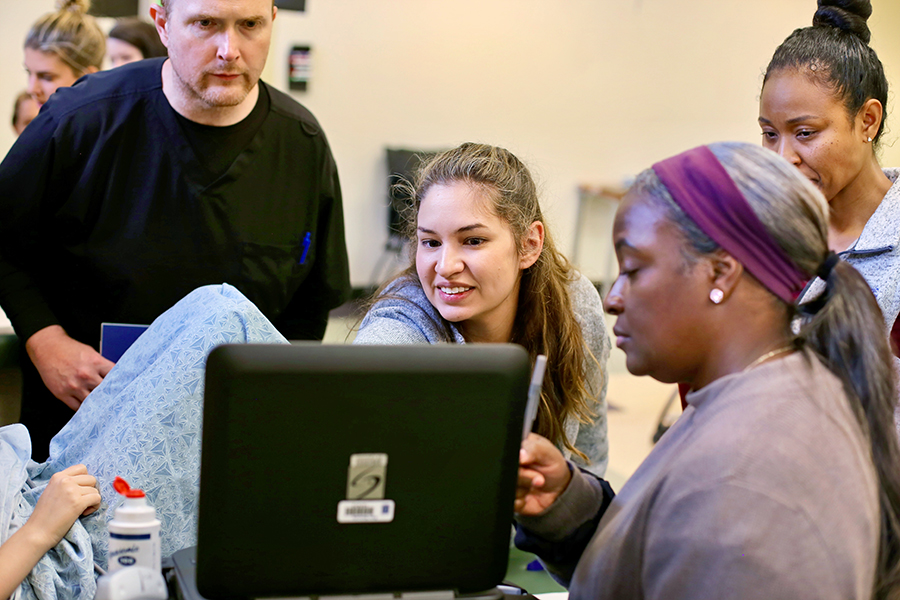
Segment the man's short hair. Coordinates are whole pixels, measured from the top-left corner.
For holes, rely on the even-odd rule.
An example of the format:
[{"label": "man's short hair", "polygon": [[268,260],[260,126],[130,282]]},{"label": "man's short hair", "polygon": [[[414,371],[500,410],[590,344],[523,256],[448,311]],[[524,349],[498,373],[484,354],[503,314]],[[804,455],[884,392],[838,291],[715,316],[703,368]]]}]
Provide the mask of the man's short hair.
[{"label": "man's short hair", "polygon": [[[155,3],[159,5],[165,9],[168,9],[172,4],[174,0],[153,0]],[[275,0],[272,0],[272,4],[274,8],[275,2]]]}]

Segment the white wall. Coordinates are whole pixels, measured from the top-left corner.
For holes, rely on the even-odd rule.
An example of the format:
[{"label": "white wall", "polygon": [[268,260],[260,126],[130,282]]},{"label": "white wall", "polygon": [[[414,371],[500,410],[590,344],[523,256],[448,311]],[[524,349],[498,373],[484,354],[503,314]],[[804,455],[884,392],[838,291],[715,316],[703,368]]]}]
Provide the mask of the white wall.
[{"label": "white wall", "polygon": [[890,85],[889,102],[889,115],[886,133],[883,140],[882,164],[886,166],[900,166],[900,114],[896,114],[900,109],[900,105],[897,101],[897,95],[900,91],[900,35],[900,3],[896,0],[873,0],[873,14],[878,18],[871,19],[870,26],[872,33],[871,45],[876,51],[884,66],[886,76]]},{"label": "white wall", "polygon": [[[556,0],[382,0],[376,3],[353,0],[309,0],[307,13],[279,13],[268,78],[281,87],[286,86],[286,57],[293,43],[313,45],[313,74],[308,93],[294,95],[317,115],[329,136],[341,171],[353,281],[367,284],[385,236],[383,146],[435,148],[472,140],[504,145],[528,161],[543,184],[545,207],[563,249],[571,252],[579,183],[616,184],[662,157],[698,144],[725,139],[758,142],[757,105],[761,74],[776,46],[795,28],[809,24],[816,4],[810,0]],[[875,47],[900,25],[899,9],[883,10],[892,0],[875,2],[875,17],[892,13],[890,27],[875,28]],[[607,236],[604,230],[597,236],[597,257],[581,252],[584,270],[595,274],[603,265]],[[900,51],[895,50],[893,63],[900,69]]]},{"label": "white wall", "polygon": [[[726,139],[758,142],[757,103],[761,74],[777,44],[795,28],[809,24],[815,5],[814,0],[429,0],[308,0],[306,13],[279,12],[266,78],[282,90],[287,88],[287,57],[292,44],[310,44],[313,48],[313,71],[309,92],[294,95],[317,115],[328,136],[340,168],[353,282],[367,285],[386,238],[384,146],[438,148],[472,140],[504,145],[529,162],[543,187],[545,208],[563,250],[570,251],[575,227],[578,183],[615,184],[665,156],[702,143]],[[24,86],[20,46],[29,24],[53,6],[53,0],[0,0],[6,10],[0,46],[11,59],[0,70],[8,84],[0,95],[0,108],[11,105],[15,93]],[[887,67],[890,81],[900,81],[900,10],[895,0],[874,0],[873,44]],[[884,150],[884,164],[900,164],[900,145]],[[0,152],[13,142],[9,128],[0,126]],[[595,271],[598,257],[585,255],[585,271]],[[900,131],[895,124],[886,141],[892,144]],[[605,232],[596,233],[598,247],[606,245]]]},{"label": "white wall", "polygon": [[23,63],[23,53],[22,49],[25,37],[31,24],[43,14],[53,9],[54,4],[52,0],[0,0],[3,12],[6,17],[0,25],[0,55],[7,57],[5,61],[0,61],[0,80],[5,82],[0,92],[0,115],[3,123],[0,127],[0,150],[4,154],[14,141],[14,134],[11,128],[11,118],[14,99],[27,85]]}]

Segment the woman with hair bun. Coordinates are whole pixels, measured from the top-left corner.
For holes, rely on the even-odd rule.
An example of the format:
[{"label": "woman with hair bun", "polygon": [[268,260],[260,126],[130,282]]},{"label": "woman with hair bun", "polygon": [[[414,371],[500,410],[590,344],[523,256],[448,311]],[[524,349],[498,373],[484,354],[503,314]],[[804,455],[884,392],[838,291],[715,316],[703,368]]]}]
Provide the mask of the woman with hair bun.
[{"label": "woman with hair bun", "polygon": [[[598,291],[556,249],[541,211],[537,189],[528,168],[507,149],[467,142],[424,163],[408,192],[414,203],[407,217],[407,231],[412,253],[410,267],[383,287],[362,321],[355,343],[378,344],[506,342],[521,344],[535,360],[540,353],[548,357],[543,390],[534,428],[584,467],[602,476],[608,463],[606,416],[606,364],[610,347]],[[465,382],[461,382],[459,393],[465,393]]]},{"label": "woman with hair bun", "polygon": [[[876,152],[883,136],[888,96],[888,85],[881,62],[868,43],[871,36],[866,22],[872,12],[870,0],[819,0],[812,26],[795,30],[776,50],[767,68],[760,97],[759,120],[765,147],[780,154],[816,185],[829,203],[829,247],[860,272],[872,288],[891,334],[895,355],[900,337],[900,183],[900,168],[881,169]],[[804,300],[818,296],[825,284],[817,279],[803,295]]]},{"label": "woman with hair bun", "polygon": [[[726,143],[700,147],[662,161],[640,174],[616,211],[613,236],[620,272],[605,300],[606,310],[617,317],[614,332],[630,373],[691,385],[687,407],[616,496],[607,483],[568,464],[552,444],[533,433],[523,444],[515,509],[518,515],[517,546],[541,555],[553,575],[569,587],[571,598],[837,600],[897,598],[900,591],[900,450],[891,417],[896,397],[896,383],[881,314],[870,289],[859,273],[829,250],[828,206],[818,189],[782,158],[754,144]],[[798,306],[797,298],[809,279],[819,276],[826,285],[817,303]]]},{"label": "woman with hair bun", "polygon": [[24,62],[28,77],[28,91],[39,105],[43,105],[57,88],[70,86],[83,75],[99,71],[105,54],[105,37],[94,18],[86,13],[90,7],[90,0],[57,0],[57,12],[44,15],[31,27],[24,44]]},{"label": "woman with hair bun", "polygon": [[124,18],[117,21],[116,25],[109,32],[107,42],[107,55],[113,68],[126,64],[144,59],[167,56],[167,49],[162,43],[154,25],[139,18]]}]

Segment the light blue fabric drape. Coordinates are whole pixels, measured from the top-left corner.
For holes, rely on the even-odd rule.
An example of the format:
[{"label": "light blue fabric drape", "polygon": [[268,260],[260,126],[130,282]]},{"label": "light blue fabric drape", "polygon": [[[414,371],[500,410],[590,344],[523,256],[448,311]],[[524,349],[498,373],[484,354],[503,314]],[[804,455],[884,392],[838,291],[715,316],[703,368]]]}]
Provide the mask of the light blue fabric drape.
[{"label": "light blue fabric drape", "polygon": [[0,539],[5,539],[24,522],[53,473],[82,462],[97,477],[103,501],[100,511],[77,522],[65,540],[45,557],[18,591],[20,598],[92,599],[95,591],[93,561],[105,569],[107,557],[107,523],[122,500],[111,487],[115,476],[122,476],[134,487],[143,489],[161,521],[161,540],[163,557],[195,543],[205,361],[210,349],[224,343],[288,343],[263,314],[236,289],[226,284],[199,288],[154,321],[151,326],[128,350],[64,428],[51,440],[49,460],[39,465],[31,461],[27,431],[20,425],[0,429],[0,472],[13,475],[0,498]]}]

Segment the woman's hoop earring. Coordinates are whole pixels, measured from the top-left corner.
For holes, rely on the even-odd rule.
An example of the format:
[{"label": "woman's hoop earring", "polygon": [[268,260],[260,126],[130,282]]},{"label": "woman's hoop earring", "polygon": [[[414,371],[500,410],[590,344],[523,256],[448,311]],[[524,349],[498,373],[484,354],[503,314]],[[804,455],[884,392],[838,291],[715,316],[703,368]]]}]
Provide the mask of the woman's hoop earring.
[{"label": "woman's hoop earring", "polygon": [[713,288],[710,292],[709,297],[712,302],[717,305],[721,303],[724,298],[724,293],[721,289]]}]

